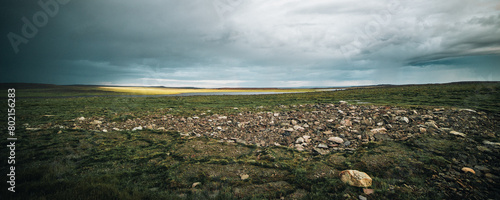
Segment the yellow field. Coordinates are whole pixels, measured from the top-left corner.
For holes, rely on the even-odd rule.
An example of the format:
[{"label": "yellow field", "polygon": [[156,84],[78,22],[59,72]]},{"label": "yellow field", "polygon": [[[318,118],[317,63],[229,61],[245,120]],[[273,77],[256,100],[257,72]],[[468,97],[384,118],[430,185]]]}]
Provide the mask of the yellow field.
[{"label": "yellow field", "polygon": [[315,92],[315,89],[192,89],[170,88],[164,88],[142,87],[98,87],[98,89],[105,91],[109,91],[127,93],[137,95],[167,95],[171,94],[192,93],[208,93],[231,92]]}]

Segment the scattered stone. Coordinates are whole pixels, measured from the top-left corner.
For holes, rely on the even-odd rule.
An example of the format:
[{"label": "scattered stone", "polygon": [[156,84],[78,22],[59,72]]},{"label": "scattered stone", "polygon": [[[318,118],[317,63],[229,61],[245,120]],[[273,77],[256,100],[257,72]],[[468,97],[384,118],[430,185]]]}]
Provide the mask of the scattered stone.
[{"label": "scattered stone", "polygon": [[298,125],[296,125],[292,128],[295,130],[304,130],[304,128]]},{"label": "scattered stone", "polygon": [[317,153],[321,155],[325,155],[329,153],[329,151],[328,150],[316,147],[314,147],[313,150]]},{"label": "scattered stone", "polygon": [[141,126],[140,126],[133,128],[132,131],[143,130],[143,127]]},{"label": "scattered stone", "polygon": [[483,144],[488,145],[495,146],[496,147],[500,147],[500,142],[494,142],[486,141],[487,140],[483,141]]},{"label": "scattered stone", "polygon": [[455,131],[450,131],[449,133],[453,135],[462,136],[460,137],[465,137],[467,136],[463,133]]},{"label": "scattered stone", "polygon": [[360,194],[358,198],[360,199],[358,200],[367,200],[367,198],[361,195]]},{"label": "scattered stone", "polygon": [[95,125],[102,124],[102,121],[97,120],[93,120],[95,121],[91,122],[91,124]]},{"label": "scattered stone", "polygon": [[351,142],[348,140],[347,140],[342,144],[346,147],[347,147],[351,145]]},{"label": "scattered stone", "polygon": [[461,170],[466,173],[468,172],[474,174],[475,174],[475,171],[472,169],[467,167],[463,167]]},{"label": "scattered stone", "polygon": [[370,132],[375,134],[380,133],[386,133],[387,129],[382,127],[383,128],[379,128],[371,129]]},{"label": "scattered stone", "polygon": [[334,133],[331,131],[326,131],[324,132],[323,133],[323,134],[328,135],[330,135]]},{"label": "scattered stone", "polygon": [[296,143],[297,144],[301,144],[305,142],[304,138],[300,137],[296,140],[295,144]]},{"label": "scattered stone", "polygon": [[192,184],[192,188],[194,188],[202,183],[200,182],[196,182]]},{"label": "scattered stone", "polygon": [[77,120],[82,121],[86,120],[85,119],[85,117],[79,117],[81,118],[77,118]]},{"label": "scattered stone", "polygon": [[328,146],[326,144],[322,143],[321,143],[316,147],[321,148],[328,149]]},{"label": "scattered stone", "polygon": [[374,189],[363,188],[363,192],[367,195],[369,195],[373,193],[374,193]]},{"label": "scattered stone", "polygon": [[476,111],[471,109],[461,109],[458,111],[466,111],[476,113]]},{"label": "scattered stone", "polygon": [[247,174],[243,174],[241,175],[240,176],[241,180],[245,180],[249,178],[249,175]]},{"label": "scattered stone", "polygon": [[449,132],[454,131],[450,128],[439,128],[439,130],[444,132],[447,133],[451,133]]},{"label": "scattered stone", "polygon": [[108,132],[107,129],[103,129],[102,132],[107,133]]},{"label": "scattered stone", "polygon": [[428,127],[431,127],[437,129],[439,128],[436,123],[436,122],[431,120],[426,122],[425,121],[425,125]]},{"label": "scattered stone", "polygon": [[425,120],[432,120],[434,117],[430,115],[422,115],[421,118]]},{"label": "scattered stone", "polygon": [[425,128],[421,127],[419,129],[420,133],[426,133],[427,131]]},{"label": "scattered stone", "polygon": [[409,123],[409,119],[406,117],[402,117],[399,119],[402,123],[403,122]]},{"label": "scattered stone", "polygon": [[339,137],[331,137],[327,140],[333,142],[340,144],[341,144],[345,141],[341,138]]},{"label": "scattered stone", "polygon": [[352,126],[352,124],[351,120],[347,119],[345,119],[340,122],[341,125],[348,126],[348,127]]},{"label": "scattered stone", "polygon": [[[238,138],[238,139],[235,140],[235,142],[240,144],[247,145],[247,142],[244,140]],[[200,134],[199,138],[201,136]]]},{"label": "scattered stone", "polygon": [[352,186],[359,187],[369,187],[372,185],[372,181],[371,177],[366,174],[366,173],[358,171],[359,170],[345,170],[341,172],[340,171],[340,175],[341,181]]},{"label": "scattered stone", "polygon": [[41,130],[41,128],[26,128],[27,131],[36,131]]}]

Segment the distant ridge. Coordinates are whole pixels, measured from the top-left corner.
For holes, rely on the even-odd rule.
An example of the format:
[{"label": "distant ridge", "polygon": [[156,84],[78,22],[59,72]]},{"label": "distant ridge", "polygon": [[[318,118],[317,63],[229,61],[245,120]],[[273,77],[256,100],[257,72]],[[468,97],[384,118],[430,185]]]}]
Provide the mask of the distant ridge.
[{"label": "distant ridge", "polygon": [[[457,81],[459,82],[439,83],[410,84],[383,84],[371,85],[349,86],[328,86],[320,87],[316,86],[306,87],[268,87],[270,88],[262,87],[229,87],[215,88],[213,89],[226,90],[253,90],[257,89],[261,90],[286,89],[296,89],[300,88],[317,89],[352,89],[359,88],[382,87],[392,87],[407,86],[430,85],[435,85],[458,84],[470,84],[493,83],[500,83],[500,81]],[[193,87],[179,87],[157,86],[127,86],[105,85],[91,85],[81,84],[63,85],[40,83],[0,83],[0,88],[3,89],[13,88],[22,89],[36,89],[47,88],[74,87],[139,87],[162,88],[185,89],[203,89],[205,88]]]}]

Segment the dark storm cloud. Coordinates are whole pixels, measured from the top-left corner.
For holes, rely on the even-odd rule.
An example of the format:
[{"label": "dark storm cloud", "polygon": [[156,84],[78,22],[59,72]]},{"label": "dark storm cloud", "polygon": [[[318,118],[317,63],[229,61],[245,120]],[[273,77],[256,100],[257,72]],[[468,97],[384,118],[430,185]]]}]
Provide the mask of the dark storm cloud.
[{"label": "dark storm cloud", "polygon": [[[500,80],[499,60],[495,59],[500,55],[500,14],[497,1],[472,1],[468,0],[450,1],[398,1],[392,0],[372,2],[340,1],[271,1],[210,0],[173,1],[91,0],[84,1],[70,0],[49,0],[31,1],[9,0],[0,7],[2,24],[0,41],[2,57],[2,82],[36,82],[66,84],[107,84],[223,87],[234,86],[326,86],[389,83],[415,83],[472,80]],[[34,24],[38,32],[29,38],[22,33],[26,22]],[[25,38],[29,42],[12,44],[12,34]],[[446,77],[433,74],[448,73]],[[44,22],[43,13],[47,16]]]}]

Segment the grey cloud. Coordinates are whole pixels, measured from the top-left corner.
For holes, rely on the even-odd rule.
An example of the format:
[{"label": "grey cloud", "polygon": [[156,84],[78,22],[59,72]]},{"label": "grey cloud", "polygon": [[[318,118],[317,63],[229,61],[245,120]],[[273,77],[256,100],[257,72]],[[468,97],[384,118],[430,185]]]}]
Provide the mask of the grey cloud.
[{"label": "grey cloud", "polygon": [[[2,70],[15,75],[2,75],[2,81],[40,82],[66,84],[107,82],[113,84],[137,83],[142,84],[172,84],[174,80],[180,81],[185,80],[185,84],[203,84],[198,80],[211,81],[216,85],[260,86],[286,84],[323,85],[327,84],[400,83],[410,79],[418,82],[419,78],[409,78],[406,72],[411,72],[417,76],[427,75],[419,70],[442,71],[427,66],[447,66],[451,70],[457,70],[454,77],[455,81],[486,77],[487,70],[474,71],[471,67],[479,65],[488,70],[499,61],[491,58],[500,55],[500,13],[495,8],[498,2],[486,1],[479,3],[470,0],[448,1],[398,1],[392,0],[372,2],[352,1],[234,1],[212,0],[175,1],[89,0],[85,1],[72,1],[60,7],[59,13],[54,17],[26,44],[21,44],[19,53],[15,54],[6,36],[0,42],[2,55],[6,55],[0,62]],[[10,32],[20,33],[23,16],[30,17],[41,8],[35,2],[9,1],[0,8],[3,27],[0,34],[5,36]],[[494,68],[492,75],[491,79],[500,80]],[[475,72],[468,75],[465,69]],[[37,73],[48,70],[53,73]],[[476,62],[467,65],[463,62]]]}]

